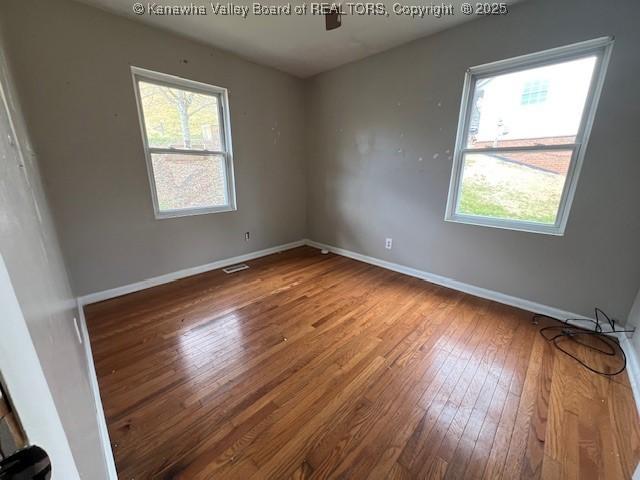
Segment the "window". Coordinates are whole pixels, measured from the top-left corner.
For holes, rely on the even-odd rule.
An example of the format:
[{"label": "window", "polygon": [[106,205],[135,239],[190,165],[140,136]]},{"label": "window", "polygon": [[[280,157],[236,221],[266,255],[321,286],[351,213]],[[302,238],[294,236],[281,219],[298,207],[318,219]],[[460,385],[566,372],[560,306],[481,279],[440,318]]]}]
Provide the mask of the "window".
[{"label": "window", "polygon": [[445,220],[548,234],[563,235],[566,224],[613,42],[610,37],[593,40],[471,68],[466,75]]},{"label": "window", "polygon": [[521,105],[530,105],[540,103],[542,103],[546,100],[548,92],[548,87],[549,83],[548,80],[535,80],[531,81],[526,81],[521,98]]},{"label": "window", "polygon": [[235,210],[235,196],[228,103],[226,89],[138,68],[132,66],[132,71],[152,196],[156,218],[164,218]]}]

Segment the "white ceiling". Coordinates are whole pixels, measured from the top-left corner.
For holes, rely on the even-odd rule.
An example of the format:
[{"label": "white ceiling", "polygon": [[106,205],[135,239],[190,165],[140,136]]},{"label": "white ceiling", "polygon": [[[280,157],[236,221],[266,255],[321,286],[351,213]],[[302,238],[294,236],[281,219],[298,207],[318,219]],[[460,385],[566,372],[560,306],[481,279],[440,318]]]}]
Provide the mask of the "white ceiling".
[{"label": "white ceiling", "polygon": [[[455,16],[414,18],[394,14],[391,7],[395,3],[410,5],[428,5],[432,3],[413,0],[383,2],[387,7],[390,16],[343,15],[341,28],[325,32],[324,17],[310,14],[305,15],[257,16],[250,12],[247,17],[214,15],[210,0],[171,0],[152,2],[145,0],[80,0],[84,3],[158,27],[237,54],[254,62],[271,66],[300,77],[307,77],[365,57],[466,21],[478,18],[474,15],[467,16],[461,13],[459,6],[463,1],[452,0]],[[132,7],[135,1],[140,1],[146,8],[149,4],[172,5],[204,5],[208,11],[206,16],[183,16],[135,15]],[[261,5],[284,5],[289,0],[260,0]],[[252,6],[252,2],[238,1],[234,4]],[[299,5],[304,2],[291,1],[291,5]],[[226,1],[221,1],[220,5],[227,5]],[[346,1],[342,7],[346,11]]]}]

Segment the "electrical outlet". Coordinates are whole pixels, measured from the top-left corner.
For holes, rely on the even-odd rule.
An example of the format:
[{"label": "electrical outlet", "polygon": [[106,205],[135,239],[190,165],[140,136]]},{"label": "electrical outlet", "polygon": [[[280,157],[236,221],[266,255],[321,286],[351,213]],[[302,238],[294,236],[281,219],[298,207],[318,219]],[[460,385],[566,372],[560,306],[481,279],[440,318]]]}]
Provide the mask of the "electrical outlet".
[{"label": "electrical outlet", "polygon": [[392,248],[392,238],[386,238],[385,241],[385,248],[389,250],[393,249]]},{"label": "electrical outlet", "polygon": [[245,233],[244,237],[245,241],[249,241],[250,237],[250,232],[245,232]]}]

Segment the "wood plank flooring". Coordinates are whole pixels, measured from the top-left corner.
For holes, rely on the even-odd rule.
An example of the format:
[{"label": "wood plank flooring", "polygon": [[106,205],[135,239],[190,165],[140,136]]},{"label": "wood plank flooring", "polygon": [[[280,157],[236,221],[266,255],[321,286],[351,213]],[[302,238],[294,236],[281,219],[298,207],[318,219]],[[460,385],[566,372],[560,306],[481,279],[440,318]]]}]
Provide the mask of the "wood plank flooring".
[{"label": "wood plank flooring", "polygon": [[[121,479],[294,479],[339,478],[405,479],[630,478],[640,457],[640,425],[626,374],[611,379],[593,374],[547,344],[530,321],[532,314],[352,260],[303,247],[249,262],[251,269],[229,275],[214,271],[86,307],[91,342],[118,473]],[[591,355],[595,366],[603,366],[602,358]]]}]

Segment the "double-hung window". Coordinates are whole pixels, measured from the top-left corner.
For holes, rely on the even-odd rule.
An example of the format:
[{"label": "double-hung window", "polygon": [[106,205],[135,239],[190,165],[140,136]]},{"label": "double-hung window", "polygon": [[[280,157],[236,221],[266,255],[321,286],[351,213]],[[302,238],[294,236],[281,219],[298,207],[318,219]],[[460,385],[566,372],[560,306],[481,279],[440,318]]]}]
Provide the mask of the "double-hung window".
[{"label": "double-hung window", "polygon": [[563,235],[584,155],[613,42],[612,38],[606,37],[471,68],[466,74],[445,220],[472,224],[559,235]]},{"label": "double-hung window", "polygon": [[226,89],[151,71],[132,67],[132,72],[153,203],[156,218],[164,218],[236,210],[228,100]]}]

